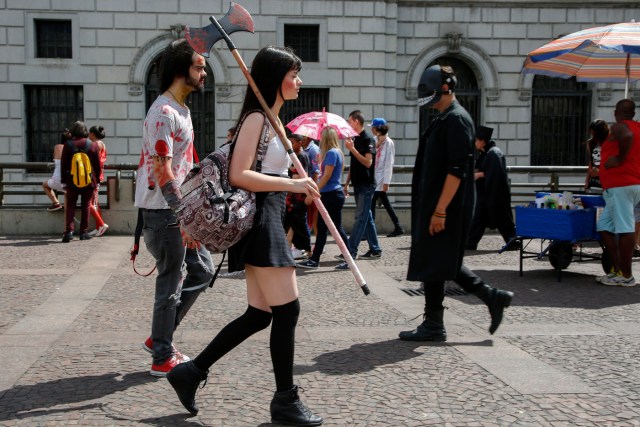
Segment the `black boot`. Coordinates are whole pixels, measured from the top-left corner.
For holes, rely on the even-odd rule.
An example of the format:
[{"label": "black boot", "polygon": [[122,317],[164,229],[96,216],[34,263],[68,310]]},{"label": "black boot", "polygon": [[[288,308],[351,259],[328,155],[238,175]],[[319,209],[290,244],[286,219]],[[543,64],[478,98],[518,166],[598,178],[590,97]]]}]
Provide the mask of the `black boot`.
[{"label": "black boot", "polygon": [[197,415],[198,408],[195,402],[195,397],[199,384],[207,379],[208,371],[203,371],[194,365],[193,361],[189,361],[176,366],[167,373],[166,377],[169,382],[176,392],[183,406],[193,415]]},{"label": "black boot", "polygon": [[399,338],[403,340],[412,341],[431,341],[442,342],[446,341],[446,332],[443,321],[444,308],[437,311],[428,311],[425,307],[424,320],[418,327],[412,331],[403,331],[399,333]]},{"label": "black boot", "polygon": [[402,227],[398,224],[399,225],[396,225],[394,229],[391,233],[387,234],[387,237],[394,237],[399,236],[404,234],[404,231]]},{"label": "black boot", "polygon": [[498,329],[503,317],[503,312],[506,307],[509,307],[514,294],[510,291],[506,291],[494,288],[484,283],[475,294],[480,299],[487,305],[491,316],[491,324],[489,330],[490,334],[493,334]]},{"label": "black boot", "polygon": [[315,414],[303,404],[298,395],[298,386],[294,385],[293,389],[282,392],[275,392],[273,399],[270,405],[271,416],[272,418],[271,423],[276,424],[304,426],[319,426],[323,424],[323,419]]}]

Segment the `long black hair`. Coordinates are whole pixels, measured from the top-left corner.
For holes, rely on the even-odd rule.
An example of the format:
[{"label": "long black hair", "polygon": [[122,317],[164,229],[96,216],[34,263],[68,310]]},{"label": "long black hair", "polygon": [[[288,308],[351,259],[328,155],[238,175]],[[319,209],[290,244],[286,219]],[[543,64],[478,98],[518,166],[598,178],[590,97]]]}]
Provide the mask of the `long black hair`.
[{"label": "long black hair", "polygon": [[[302,61],[291,49],[271,46],[266,46],[259,51],[253,61],[251,68],[251,75],[264,99],[266,103],[269,107],[273,106],[277,98],[278,92],[282,97],[281,86],[283,81],[287,73],[292,70],[300,71],[302,65]],[[262,108],[255,94],[248,84],[246,91],[244,102],[236,126],[245,114],[249,111]]]},{"label": "long black hair", "polygon": [[175,77],[188,77],[190,68],[193,63],[193,56],[194,50],[184,38],[173,41],[167,46],[163,52],[159,66],[160,88],[160,93],[165,92],[173,83]]}]

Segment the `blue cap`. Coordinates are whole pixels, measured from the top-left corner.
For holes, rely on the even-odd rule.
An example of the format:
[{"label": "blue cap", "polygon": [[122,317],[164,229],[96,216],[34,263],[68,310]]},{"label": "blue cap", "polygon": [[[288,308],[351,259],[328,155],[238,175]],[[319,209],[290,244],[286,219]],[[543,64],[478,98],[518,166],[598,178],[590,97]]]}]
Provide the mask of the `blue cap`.
[{"label": "blue cap", "polygon": [[370,124],[371,127],[377,127],[382,126],[387,124],[387,121],[383,118],[374,118]]}]

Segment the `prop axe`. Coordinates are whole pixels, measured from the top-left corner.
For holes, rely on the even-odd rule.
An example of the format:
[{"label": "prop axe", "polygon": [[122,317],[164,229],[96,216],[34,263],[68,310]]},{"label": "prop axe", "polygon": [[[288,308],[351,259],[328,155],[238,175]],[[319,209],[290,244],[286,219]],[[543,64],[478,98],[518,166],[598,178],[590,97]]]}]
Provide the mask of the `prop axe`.
[{"label": "prop axe", "polygon": [[[213,44],[219,40],[224,39],[256,96],[273,128],[286,148],[290,158],[301,176],[307,177],[306,172],[294,152],[290,142],[279,125],[277,120],[264,99],[233,42],[229,37],[229,33],[242,30],[253,33],[254,27],[251,15],[241,6],[232,2],[228,13],[219,21],[211,15],[208,19],[213,23],[208,26],[200,29],[192,29],[187,26],[187,40],[195,51],[203,56],[208,57]],[[313,201],[339,247],[355,278],[365,295],[369,295],[370,291],[356,264],[336,228],[321,200],[318,198]]]}]

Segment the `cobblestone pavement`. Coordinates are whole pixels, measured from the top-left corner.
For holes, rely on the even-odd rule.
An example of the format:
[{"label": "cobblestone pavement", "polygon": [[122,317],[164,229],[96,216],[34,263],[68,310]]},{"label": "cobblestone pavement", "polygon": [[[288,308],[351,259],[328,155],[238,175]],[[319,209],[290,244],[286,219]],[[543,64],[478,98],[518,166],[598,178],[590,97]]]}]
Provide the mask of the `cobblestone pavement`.
[{"label": "cobblestone pavement", "polygon": [[[497,253],[501,245],[498,235],[487,235],[481,242],[479,250],[468,252],[464,262],[495,286],[514,291],[516,296],[498,333],[488,335],[489,313],[476,297],[459,292],[453,283],[449,288],[445,318],[449,341],[441,344],[399,342],[397,332],[417,326],[424,302],[417,283],[404,281],[410,244],[408,236],[381,239],[383,258],[357,262],[372,292],[365,297],[349,272],[335,271],[337,246],[329,243],[319,270],[298,272],[302,308],[297,336],[295,380],[304,390],[301,398],[331,426],[541,426],[640,426],[640,285],[634,288],[609,288],[595,283],[593,276],[603,274],[599,261],[572,262],[559,279],[547,259],[524,259],[523,276],[518,275],[518,252]],[[150,358],[139,345],[149,335],[154,278],[134,275],[128,254],[133,238],[107,235],[102,238],[61,244],[58,237],[0,237],[0,357],[4,368],[0,380],[0,426],[102,425],[209,426],[269,426],[269,406],[274,384],[268,346],[268,330],[257,334],[212,367],[207,385],[197,393],[200,415],[190,418],[165,380],[149,376]],[[176,333],[175,342],[184,354],[196,355],[223,325],[243,312],[246,306],[243,276],[220,277],[212,289],[203,294]],[[153,265],[145,249],[136,264],[139,270],[148,271]],[[602,251],[592,243],[584,251],[598,255]],[[531,241],[529,247],[541,252],[540,241]],[[636,276],[640,276],[640,264],[635,263]]]}]

